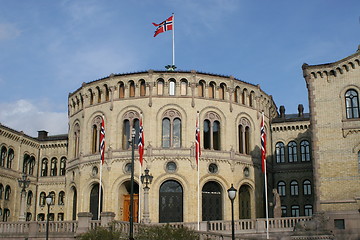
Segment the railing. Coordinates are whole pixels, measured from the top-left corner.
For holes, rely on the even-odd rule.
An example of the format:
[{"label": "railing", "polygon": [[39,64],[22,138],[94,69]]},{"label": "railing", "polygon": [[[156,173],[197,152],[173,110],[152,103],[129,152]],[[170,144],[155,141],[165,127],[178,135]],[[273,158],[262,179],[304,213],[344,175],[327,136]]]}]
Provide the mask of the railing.
[{"label": "railing", "polygon": [[0,234],[5,233],[25,233],[29,231],[29,222],[13,222],[6,223],[8,222],[4,222],[0,223]]},{"label": "railing", "polygon": [[[66,233],[70,232],[75,233],[77,229],[77,221],[52,221],[50,222],[49,223],[49,232],[58,233]],[[42,233],[46,233],[46,222],[37,222],[38,228],[38,232]]]}]

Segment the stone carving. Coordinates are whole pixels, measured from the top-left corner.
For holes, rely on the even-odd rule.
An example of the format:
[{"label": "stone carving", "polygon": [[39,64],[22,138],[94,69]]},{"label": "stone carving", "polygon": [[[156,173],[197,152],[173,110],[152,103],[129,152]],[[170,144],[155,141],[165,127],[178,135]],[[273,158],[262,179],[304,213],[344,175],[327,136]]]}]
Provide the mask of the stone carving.
[{"label": "stone carving", "polygon": [[274,214],[274,218],[280,218],[281,216],[281,200],[279,195],[277,191],[277,189],[273,189],[273,204],[274,208],[273,210]]},{"label": "stone carving", "polygon": [[327,234],[331,234],[331,231],[328,226],[329,219],[330,218],[326,216],[324,212],[317,212],[310,221],[301,221],[296,224],[294,228],[294,232],[298,235],[307,235],[312,233],[315,234],[320,234],[318,233]]}]

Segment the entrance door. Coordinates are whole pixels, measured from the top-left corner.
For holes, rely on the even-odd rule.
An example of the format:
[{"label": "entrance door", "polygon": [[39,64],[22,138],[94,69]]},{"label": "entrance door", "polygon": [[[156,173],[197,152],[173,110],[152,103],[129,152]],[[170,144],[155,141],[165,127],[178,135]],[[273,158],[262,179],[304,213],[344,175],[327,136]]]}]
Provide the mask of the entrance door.
[{"label": "entrance door", "polygon": [[[126,195],[124,195],[123,214],[123,221],[130,221],[130,194]],[[133,197],[134,202],[133,203],[133,215],[134,213],[133,220],[134,222],[138,222],[138,212],[139,202],[139,198],[138,194],[134,194]]]},{"label": "entrance door", "polygon": [[183,222],[183,190],[181,186],[177,181],[170,180],[163,183],[160,188],[159,209],[159,222],[163,223],[166,222]]},{"label": "entrance door", "polygon": [[240,187],[239,194],[239,204],[240,210],[239,208],[240,219],[250,219],[251,217],[251,212],[250,193],[249,188],[247,185],[243,185]]},{"label": "entrance door", "polygon": [[222,220],[222,195],[221,186],[217,183],[213,181],[209,182],[207,182],[204,186],[202,190],[202,220],[205,221],[218,220]]},{"label": "entrance door", "polygon": [[[92,215],[92,220],[98,220],[98,211],[99,203],[99,184],[95,184],[92,189],[90,193],[90,212],[91,212],[93,216]],[[103,191],[102,192],[101,197],[100,212],[102,211],[102,207]]]}]

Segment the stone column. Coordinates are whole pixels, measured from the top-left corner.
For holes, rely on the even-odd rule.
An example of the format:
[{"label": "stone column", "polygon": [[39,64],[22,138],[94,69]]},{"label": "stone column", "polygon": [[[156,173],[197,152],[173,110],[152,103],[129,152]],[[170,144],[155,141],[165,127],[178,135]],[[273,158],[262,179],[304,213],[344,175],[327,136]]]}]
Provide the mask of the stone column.
[{"label": "stone column", "polygon": [[90,228],[90,221],[92,217],[92,213],[88,212],[79,212],[78,215],[78,227],[76,232],[76,236],[77,235],[87,232]]},{"label": "stone column", "polygon": [[25,221],[26,219],[25,209],[26,199],[26,191],[24,190],[21,191],[21,195],[20,210],[19,221]]},{"label": "stone column", "polygon": [[145,186],[144,189],[144,209],[143,214],[142,223],[147,224],[151,223],[149,209],[149,187]]},{"label": "stone column", "polygon": [[109,223],[111,223],[113,220],[114,222],[115,214],[114,212],[102,212],[100,213],[101,221],[101,226],[106,227],[108,227]]}]

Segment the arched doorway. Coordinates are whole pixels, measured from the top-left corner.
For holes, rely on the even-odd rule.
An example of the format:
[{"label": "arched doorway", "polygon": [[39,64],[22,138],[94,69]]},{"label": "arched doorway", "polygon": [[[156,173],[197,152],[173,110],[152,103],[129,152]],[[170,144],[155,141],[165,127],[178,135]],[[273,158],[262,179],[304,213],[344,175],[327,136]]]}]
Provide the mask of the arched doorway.
[{"label": "arched doorway", "polygon": [[72,220],[76,220],[77,210],[77,191],[75,187],[72,187],[73,194],[72,209]]},{"label": "arched doorway", "polygon": [[173,180],[170,180],[163,183],[160,188],[159,209],[159,222],[163,223],[166,222],[183,222],[183,191],[182,187],[178,182]]},{"label": "arched doorway", "polygon": [[247,185],[242,185],[239,190],[239,219],[250,219],[251,217],[251,211],[250,192],[250,187]]},{"label": "arched doorway", "polygon": [[[123,208],[122,215],[122,220],[125,221],[130,221],[130,217],[131,189],[131,181],[125,181],[120,187],[119,191],[120,201],[120,206],[122,203],[122,210]],[[139,186],[135,181],[133,187],[134,192],[133,199],[134,200],[133,205],[133,215],[134,213],[133,220],[134,222],[138,222],[139,218],[138,209],[139,211]]]},{"label": "arched doorway", "polygon": [[[95,184],[94,184],[91,190],[90,195],[90,211],[92,214],[92,220],[96,220],[99,219],[98,216],[99,191],[99,184],[97,183]],[[103,199],[103,192],[102,190],[100,205],[100,212],[102,211]]]},{"label": "arched doorway", "polygon": [[222,220],[222,188],[217,182],[211,181],[205,184],[202,189],[202,220],[205,221],[218,220]]}]

